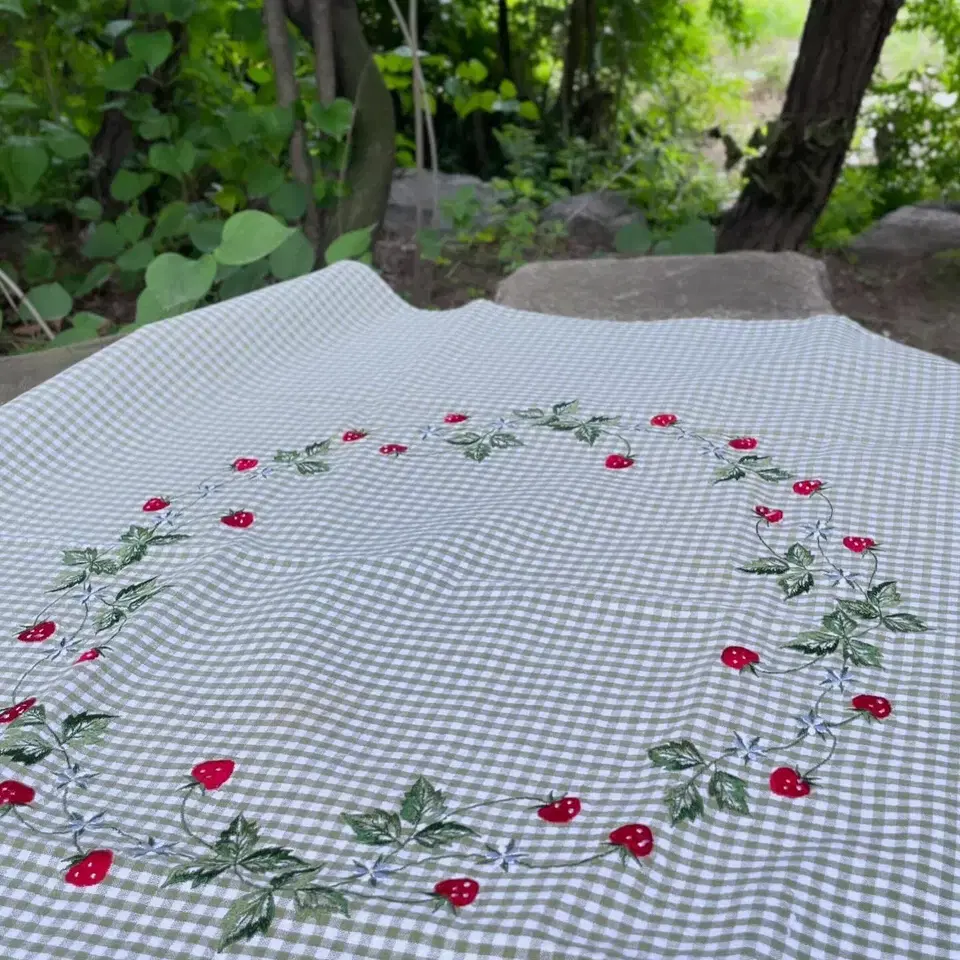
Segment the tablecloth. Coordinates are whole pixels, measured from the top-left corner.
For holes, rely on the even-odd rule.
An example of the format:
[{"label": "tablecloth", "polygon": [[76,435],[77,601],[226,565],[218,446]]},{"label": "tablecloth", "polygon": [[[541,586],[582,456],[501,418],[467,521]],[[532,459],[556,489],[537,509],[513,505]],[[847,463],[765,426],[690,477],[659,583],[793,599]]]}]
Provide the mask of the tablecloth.
[{"label": "tablecloth", "polygon": [[531,315],[480,302],[445,313],[413,310],[365,266],[345,264],[142,330],[0,409],[0,955],[10,960],[265,958],[444,960],[902,960],[960,957],[957,820],[960,683],[958,539],[960,367],[884,339],[839,316],[775,321],[681,320],[631,324]]}]

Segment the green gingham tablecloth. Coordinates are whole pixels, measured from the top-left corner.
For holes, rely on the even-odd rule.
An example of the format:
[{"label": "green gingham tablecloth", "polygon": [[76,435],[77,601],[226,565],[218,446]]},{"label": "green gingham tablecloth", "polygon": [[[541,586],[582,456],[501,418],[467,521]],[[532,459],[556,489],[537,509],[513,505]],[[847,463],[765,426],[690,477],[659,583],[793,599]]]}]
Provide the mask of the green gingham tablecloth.
[{"label": "green gingham tablecloth", "polygon": [[393,960],[908,960],[960,957],[957,830],[960,663],[958,600],[960,368],[830,317],[762,322],[684,320],[629,324],[544,317],[479,303],[451,312],[416,312],[366,268],[349,263],[145,329],[0,409],[0,450],[0,955],[7,960],[247,958]]}]

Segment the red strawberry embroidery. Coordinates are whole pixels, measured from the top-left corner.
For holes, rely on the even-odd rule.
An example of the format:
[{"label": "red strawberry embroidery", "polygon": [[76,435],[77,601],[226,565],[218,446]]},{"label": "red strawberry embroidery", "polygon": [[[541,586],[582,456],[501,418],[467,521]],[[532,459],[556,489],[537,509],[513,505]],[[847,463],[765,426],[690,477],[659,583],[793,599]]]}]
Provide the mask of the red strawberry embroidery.
[{"label": "red strawberry embroidery", "polygon": [[605,464],[606,468],[615,470],[628,468],[633,466],[635,462],[634,459],[618,454],[611,454],[606,459]]},{"label": "red strawberry embroidery", "polygon": [[387,444],[380,447],[379,450],[380,454],[398,456],[408,451],[408,447],[401,444]]},{"label": "red strawberry embroidery", "polygon": [[258,459],[252,458],[238,458],[232,465],[234,470],[238,472],[245,472],[256,468],[259,463]]},{"label": "red strawberry embroidery", "polygon": [[810,783],[802,777],[798,771],[789,767],[781,767],[773,771],[770,776],[769,781],[771,791],[778,795],[790,798],[800,798],[809,794],[811,789]]},{"label": "red strawberry embroidery", "polygon": [[820,490],[823,486],[822,480],[814,479],[809,479],[796,482],[793,485],[793,491],[800,496],[809,496]]},{"label": "red strawberry embroidery", "polygon": [[80,664],[78,663],[89,662],[98,659],[101,655],[101,650],[97,648],[93,648],[86,651],[79,656],[74,662],[74,664]]},{"label": "red strawberry embroidery", "polygon": [[191,772],[192,777],[208,791],[214,791],[224,785],[231,777],[235,769],[235,762],[231,759],[208,760],[196,765]]},{"label": "red strawberry embroidery", "polygon": [[721,660],[726,666],[739,671],[749,667],[752,671],[752,666],[760,661],[760,656],[755,652],[747,648],[739,646],[729,646],[722,651],[721,656]]},{"label": "red strawberry embroidery", "polygon": [[758,439],[751,437],[740,437],[729,440],[728,445],[732,448],[738,450],[750,450],[756,448],[758,444]]},{"label": "red strawberry embroidery", "polygon": [[867,537],[856,537],[848,536],[843,538],[843,545],[849,550],[857,554],[861,554],[870,550],[876,546],[876,541]]},{"label": "red strawberry embroidery", "polygon": [[581,811],[581,801],[575,797],[564,797],[559,800],[553,802],[539,808],[536,815],[541,819],[550,823],[567,823],[573,820]]},{"label": "red strawberry embroidery", "polygon": [[45,641],[54,634],[57,628],[55,622],[51,621],[45,621],[25,630],[18,634],[18,640],[25,643],[36,643]]},{"label": "red strawberry embroidery", "polygon": [[872,715],[876,720],[881,720],[889,716],[892,711],[892,707],[889,701],[883,697],[872,695],[858,695],[853,698],[851,704],[854,709]]},{"label": "red strawberry embroidery", "polygon": [[37,702],[36,698],[29,698],[1,712],[0,713],[0,724],[7,724],[12,722],[17,719],[32,708]]},{"label": "red strawberry embroidery", "polygon": [[755,513],[769,523],[774,524],[780,522],[784,516],[783,511],[762,505],[757,505],[754,509]]},{"label": "red strawberry embroidery", "polygon": [[674,414],[662,413],[651,418],[650,423],[652,426],[659,427],[668,427],[677,423],[678,419]]},{"label": "red strawberry embroidery", "polygon": [[0,808],[6,805],[15,806],[28,805],[35,799],[35,790],[29,786],[20,782],[10,780],[0,782]]},{"label": "red strawberry embroidery", "polygon": [[65,874],[65,882],[77,887],[86,887],[98,885],[105,879],[112,865],[114,855],[111,850],[94,850],[72,866]]},{"label": "red strawberry embroidery", "polygon": [[464,422],[469,419],[468,415],[461,413],[448,413],[444,418],[444,422],[448,424],[456,424]]},{"label": "red strawberry embroidery", "polygon": [[220,522],[229,527],[236,528],[246,528],[251,526],[255,519],[254,514],[248,511],[236,511],[222,517]]},{"label": "red strawberry embroidery", "polygon": [[480,885],[476,880],[467,877],[446,879],[439,882],[434,886],[434,893],[448,902],[454,909],[467,906],[475,900],[480,890]]},{"label": "red strawberry embroidery", "polygon": [[366,437],[367,433],[363,431],[348,431],[342,434],[342,442],[352,442],[360,440]]},{"label": "red strawberry embroidery", "polygon": [[163,510],[170,506],[170,502],[162,497],[156,497],[150,499],[143,504],[142,509],[143,512],[155,512]]},{"label": "red strawberry embroidery", "polygon": [[609,834],[609,842],[613,845],[622,847],[631,853],[636,858],[646,857],[652,852],[654,845],[653,833],[646,824],[626,824],[616,829]]}]

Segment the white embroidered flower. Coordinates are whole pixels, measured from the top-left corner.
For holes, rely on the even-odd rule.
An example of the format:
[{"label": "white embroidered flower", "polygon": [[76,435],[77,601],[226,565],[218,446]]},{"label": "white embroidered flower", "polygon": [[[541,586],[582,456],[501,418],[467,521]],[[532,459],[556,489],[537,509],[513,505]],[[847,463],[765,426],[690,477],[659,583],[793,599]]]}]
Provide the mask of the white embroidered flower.
[{"label": "white embroidered flower", "polygon": [[846,666],[838,671],[832,668],[826,668],[826,678],[821,681],[820,685],[843,692],[850,686],[855,683],[855,679]]}]

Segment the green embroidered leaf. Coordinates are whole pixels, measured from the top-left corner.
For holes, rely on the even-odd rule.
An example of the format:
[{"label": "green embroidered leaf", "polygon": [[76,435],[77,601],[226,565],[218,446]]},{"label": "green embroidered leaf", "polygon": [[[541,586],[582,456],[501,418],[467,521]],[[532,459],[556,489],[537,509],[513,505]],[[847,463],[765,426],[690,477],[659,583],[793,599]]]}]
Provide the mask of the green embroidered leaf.
[{"label": "green embroidered leaf", "polygon": [[63,564],[70,566],[87,566],[98,558],[98,551],[93,548],[85,548],[77,550],[65,550],[63,553]]},{"label": "green embroidered leaf", "polygon": [[689,739],[681,739],[666,742],[648,750],[649,759],[657,766],[672,771],[678,771],[702,765],[705,761],[696,746]]},{"label": "green embroidered leaf", "polygon": [[704,811],[703,799],[695,784],[691,783],[669,789],[665,795],[665,800],[671,819],[671,823],[675,825],[684,821],[694,822]]},{"label": "green embroidered leaf", "polygon": [[575,430],[580,424],[579,420],[554,416],[550,416],[545,420],[544,425],[552,429],[560,431],[570,431]]},{"label": "green embroidered leaf", "polygon": [[746,791],[746,782],[740,778],[721,770],[716,770],[711,778],[708,787],[708,794],[720,810],[727,810],[743,814],[749,814]]},{"label": "green embroidered leaf", "polygon": [[803,567],[808,567],[812,565],[814,561],[814,555],[805,547],[799,543],[795,543],[790,546],[786,552],[786,557],[791,563],[799,565]]},{"label": "green embroidered leaf", "polygon": [[514,410],[513,414],[518,417],[525,420],[536,420],[543,419],[546,415],[543,409],[534,407],[533,407],[522,410]]},{"label": "green embroidered leaf", "polygon": [[116,596],[116,601],[119,602],[129,603],[136,600],[154,595],[159,590],[153,588],[153,584],[157,581],[157,577],[153,577],[143,581],[129,585],[120,590]]},{"label": "green embroidered leaf", "polygon": [[882,609],[893,606],[901,602],[901,598],[895,581],[886,581],[872,588],[868,592],[868,596],[870,600],[878,604]]},{"label": "green embroidered leaf", "polygon": [[120,535],[120,540],[125,543],[133,545],[138,545],[146,546],[152,541],[154,534],[152,529],[145,527],[140,527],[133,525]]},{"label": "green embroidered leaf", "polygon": [[457,842],[468,836],[474,835],[474,831],[465,825],[451,821],[432,823],[418,832],[413,839],[416,844],[427,849],[432,849],[449,845]]},{"label": "green embroidered leaf", "polygon": [[147,552],[146,547],[139,545],[129,545],[121,548],[118,555],[118,564],[121,569],[140,561],[145,557]]},{"label": "green embroidered leaf", "polygon": [[259,831],[256,823],[246,819],[244,815],[240,814],[232,820],[228,827],[222,832],[214,845],[215,854],[232,863],[237,863],[244,857],[253,852],[259,839]]},{"label": "green embroidered leaf", "polygon": [[789,568],[789,564],[785,561],[778,558],[768,557],[751,561],[744,566],[737,568],[742,572],[751,573],[760,575],[785,573]]},{"label": "green embroidered leaf", "polygon": [[60,592],[81,584],[85,582],[88,578],[88,574],[86,570],[65,574],[59,577],[51,588],[49,592]]},{"label": "green embroidered leaf", "polygon": [[814,586],[814,578],[808,571],[802,568],[793,567],[785,574],[778,578],[777,582],[783,591],[785,599],[789,599],[807,592]]},{"label": "green embroidered leaf", "polygon": [[95,633],[99,634],[122,624],[126,621],[127,615],[125,611],[119,607],[115,606],[111,606],[100,611],[95,618],[94,622],[95,628]]},{"label": "green embroidered leaf", "polygon": [[552,405],[552,411],[555,415],[570,414],[578,412],[580,400],[578,399],[573,401],[563,402]]},{"label": "green embroidered leaf", "polygon": [[842,653],[844,662],[852,664],[853,666],[882,667],[882,654],[877,646],[856,638],[846,638],[842,643]]},{"label": "green embroidered leaf", "polygon": [[446,438],[448,443],[457,446],[467,446],[475,444],[482,440],[482,435],[472,431],[458,433]]},{"label": "green embroidered leaf", "polygon": [[313,886],[296,890],[294,894],[294,898],[297,920],[307,920],[324,921],[334,914],[349,916],[349,904],[347,898],[337,890],[321,886]]},{"label": "green embroidered leaf", "polygon": [[732,480],[738,480],[744,478],[747,474],[736,465],[718,468],[715,474],[714,484]]},{"label": "green embroidered leaf", "polygon": [[488,438],[488,442],[493,449],[504,449],[523,446],[523,442],[513,434],[509,433],[498,432],[493,434]]},{"label": "green embroidered leaf", "polygon": [[320,474],[329,471],[330,467],[326,462],[319,460],[304,460],[296,463],[296,470],[299,474],[304,476]]},{"label": "green embroidered leaf", "polygon": [[856,628],[856,621],[841,610],[838,609],[829,614],[822,617],[823,630],[836,636],[841,637],[847,637],[851,629]]},{"label": "green embroidered leaf", "polygon": [[928,629],[927,624],[921,619],[913,615],[904,613],[896,614],[884,614],[881,619],[881,624],[885,627],[897,633],[918,632],[924,631]]},{"label": "green embroidered leaf", "polygon": [[94,560],[90,565],[89,569],[91,574],[98,575],[111,575],[117,572],[118,568],[116,561],[108,558]]},{"label": "green embroidered leaf", "polygon": [[402,826],[399,816],[379,809],[363,814],[342,814],[340,819],[353,829],[356,839],[361,843],[373,845],[380,845],[393,843],[399,841],[402,831]]},{"label": "green embroidered leaf", "polygon": [[155,536],[150,540],[150,545],[153,546],[167,545],[189,539],[189,535],[185,534],[165,534],[163,535]]},{"label": "green embroidered leaf", "polygon": [[52,748],[42,739],[34,733],[25,733],[19,737],[11,744],[6,746],[0,745],[0,756],[12,762],[28,765],[38,763],[44,759],[52,752]]},{"label": "green embroidered leaf", "polygon": [[73,741],[79,744],[89,745],[97,742],[105,733],[109,725],[110,720],[115,719],[114,715],[81,712],[70,716],[63,719],[61,738],[63,742]]},{"label": "green embroidered leaf", "polygon": [[235,902],[222,922],[222,934],[217,948],[219,952],[232,944],[247,940],[258,934],[266,934],[275,916],[275,901],[271,891],[247,894]]},{"label": "green embroidered leaf", "polygon": [[592,447],[603,434],[602,428],[596,424],[586,423],[578,426],[574,433],[575,438],[581,442],[585,442]]},{"label": "green embroidered leaf", "polygon": [[879,615],[875,607],[869,603],[863,601],[849,600],[838,600],[838,607],[848,616],[869,620],[877,619]]},{"label": "green embroidered leaf", "polygon": [[817,656],[833,653],[839,646],[841,638],[831,633],[824,631],[801,632],[796,640],[784,645],[786,649],[792,649],[803,653]]},{"label": "green embroidered leaf", "polygon": [[232,867],[232,863],[216,857],[204,857],[178,867],[170,873],[162,885],[164,887],[182,883],[190,883],[191,887],[195,889],[204,885]]},{"label": "green embroidered leaf", "polygon": [[274,876],[270,880],[271,888],[278,890],[291,890],[302,889],[311,885],[316,874],[323,868],[320,864],[314,866],[297,869]]},{"label": "green embroidered leaf", "polygon": [[479,443],[469,447],[465,447],[463,452],[467,458],[479,462],[485,460],[492,452],[492,448],[489,444],[483,443]]},{"label": "green embroidered leaf", "polygon": [[757,466],[770,460],[770,456],[751,454],[740,456],[737,462],[741,464],[746,464],[752,467]]},{"label": "green embroidered leaf", "polygon": [[240,859],[240,864],[245,868],[255,873],[271,873],[281,870],[289,870],[295,867],[305,865],[305,861],[295,855],[288,849],[280,847],[269,847],[256,850]]},{"label": "green embroidered leaf", "polygon": [[301,455],[299,451],[279,451],[274,457],[274,461],[279,462],[294,462],[300,459]]},{"label": "green embroidered leaf", "polygon": [[595,415],[589,418],[586,422],[589,424],[616,424],[620,422],[621,418],[620,416]]},{"label": "green embroidered leaf", "polygon": [[777,482],[790,479],[792,475],[790,472],[781,468],[770,468],[757,471],[757,475],[763,480],[769,482]]},{"label": "green embroidered leaf", "polygon": [[304,453],[309,457],[313,457],[327,452],[330,447],[330,440],[328,439],[307,446]]},{"label": "green embroidered leaf", "polygon": [[442,791],[434,787],[426,778],[420,776],[408,790],[403,799],[400,812],[401,817],[409,823],[416,825],[425,820],[429,820],[442,815],[446,807],[446,803]]},{"label": "green embroidered leaf", "polygon": [[45,707],[41,704],[34,707],[10,723],[6,729],[8,735],[12,732],[33,726],[43,726],[46,721]]}]

